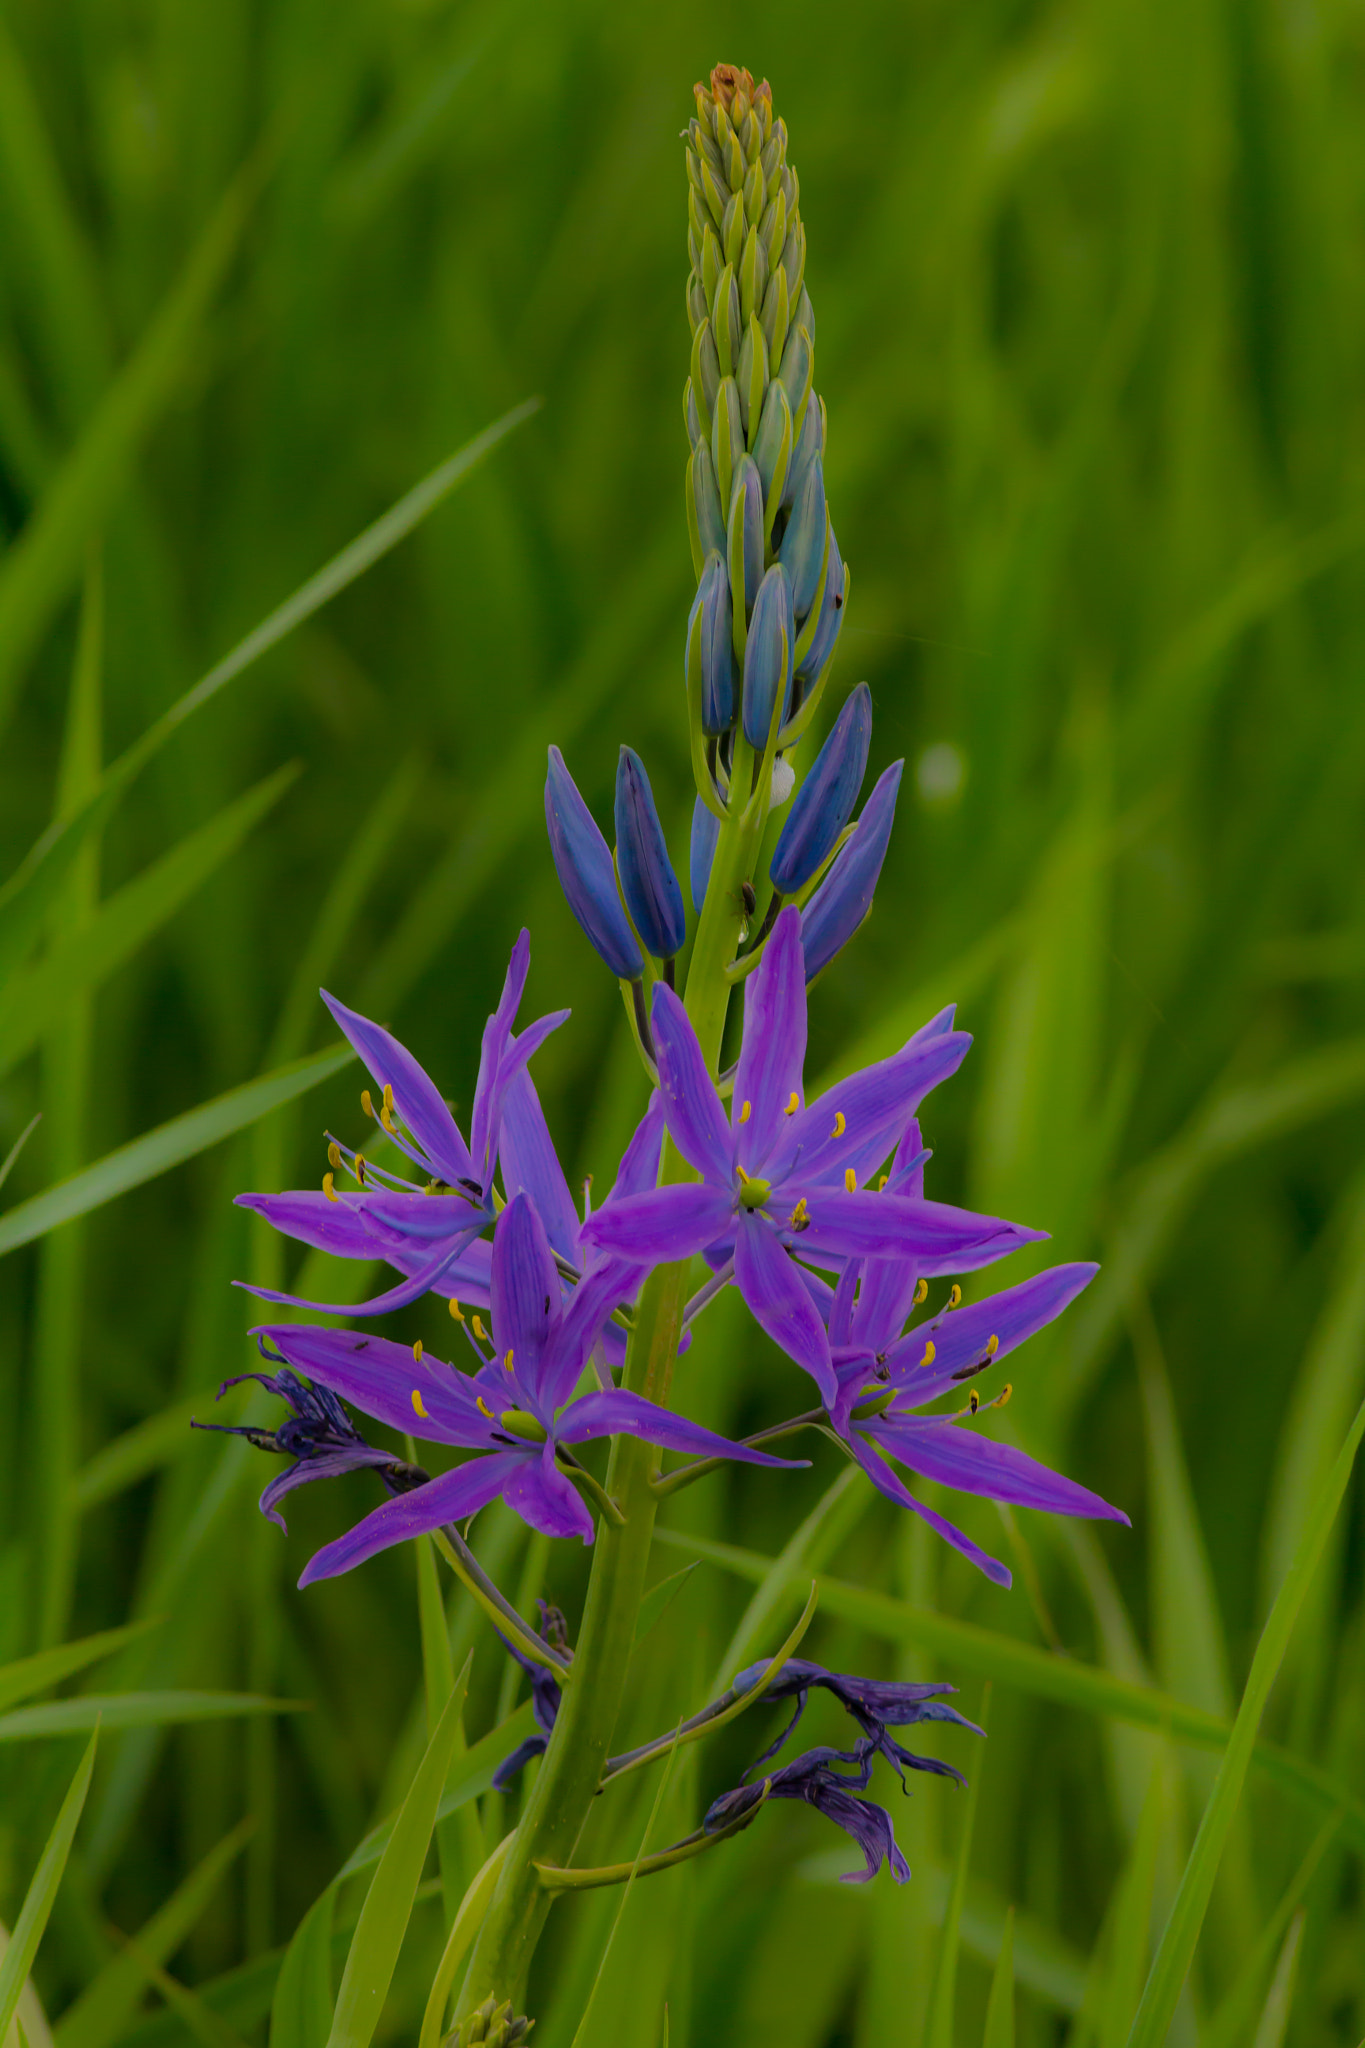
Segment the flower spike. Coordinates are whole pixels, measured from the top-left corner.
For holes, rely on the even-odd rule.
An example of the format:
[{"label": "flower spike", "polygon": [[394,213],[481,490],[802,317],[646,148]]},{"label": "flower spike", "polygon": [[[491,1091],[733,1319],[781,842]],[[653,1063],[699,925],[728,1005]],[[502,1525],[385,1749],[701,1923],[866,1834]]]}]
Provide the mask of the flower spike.
[{"label": "flower spike", "polygon": [[568,905],[595,950],[614,974],[626,981],[638,980],[643,974],[643,959],[620,902],[611,854],[557,747],[551,745],[545,792],[545,814],[553,859]]}]

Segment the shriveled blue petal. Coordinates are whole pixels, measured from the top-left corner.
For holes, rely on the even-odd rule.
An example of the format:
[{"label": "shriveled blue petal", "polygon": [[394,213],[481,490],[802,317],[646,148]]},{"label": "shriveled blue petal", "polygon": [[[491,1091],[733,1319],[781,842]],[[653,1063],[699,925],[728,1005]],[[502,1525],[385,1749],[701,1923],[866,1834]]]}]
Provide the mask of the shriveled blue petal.
[{"label": "shriveled blue petal", "polygon": [[733,1169],[733,1145],[724,1110],[683,1003],[661,980],[653,989],[651,1022],[657,1057],[660,1089],[670,1132],[689,1163],[713,1182],[730,1187]]},{"label": "shriveled blue petal", "polygon": [[836,858],[830,870],[804,910],[803,929],[807,977],[812,980],[847,943],[869,912],[894,824],[895,805],[904,763],[898,760],[879,778],[853,833]]},{"label": "shriveled blue petal", "polygon": [[799,1175],[803,1181],[826,1179],[840,1185],[850,1164],[859,1180],[886,1156],[927,1094],[960,1066],[972,1041],[967,1033],[945,1033],[926,1040],[913,1039],[893,1057],[859,1070],[828,1090],[792,1118],[784,1132],[781,1147],[769,1163],[772,1176]]},{"label": "shriveled blue petal", "polygon": [[300,1588],[350,1570],[382,1550],[450,1523],[466,1519],[505,1491],[520,1467],[535,1460],[518,1451],[476,1458],[414,1490],[386,1501],[340,1538],[325,1546],[310,1561],[299,1580]]},{"label": "shriveled blue petal", "polygon": [[946,1541],[980,1570],[994,1583],[1004,1588],[1012,1586],[1012,1576],[1007,1567],[984,1551],[952,1523],[912,1495],[891,1468],[856,1428],[846,1439],[857,1460],[881,1492],[895,1503],[917,1514]]},{"label": "shriveled blue petal", "polygon": [[261,1513],[287,1533],[287,1524],[278,1509],[278,1502],[292,1491],[316,1480],[341,1476],[356,1469],[394,1467],[394,1453],[360,1443],[354,1446],[324,1452],[295,1462],[274,1477],[263,1490],[258,1503]]},{"label": "shriveled blue petal", "polygon": [[534,1084],[524,1069],[510,1079],[503,1100],[499,1134],[499,1154],[504,1190],[509,1198],[522,1191],[529,1195],[539,1213],[553,1248],[561,1256],[576,1263],[579,1220]]},{"label": "shriveled blue petal", "polygon": [[735,1282],[756,1320],[774,1341],[815,1380],[823,1400],[833,1402],[838,1389],[825,1328],[807,1290],[768,1224],[756,1215],[744,1213],[739,1217],[735,1249]]},{"label": "shriveled blue petal", "polygon": [[1047,1234],[948,1205],[857,1190],[850,1192],[817,1186],[806,1191],[809,1223],[797,1240],[802,1259],[826,1252],[843,1257],[893,1257],[914,1260],[921,1274],[928,1276],[973,1270],[995,1260],[1026,1243],[1040,1240]]},{"label": "shriveled blue petal", "polygon": [[[943,1311],[888,1346],[883,1344],[892,1381],[922,1406],[991,1363],[999,1361],[1054,1319],[1082,1292],[1099,1269],[1094,1263],[1080,1262],[1055,1267],[967,1307]],[[927,1341],[934,1342],[935,1358],[928,1369],[919,1366]]]},{"label": "shriveled blue petal", "polygon": [[417,1141],[440,1178],[452,1184],[472,1175],[472,1158],[438,1089],[410,1053],[387,1030],[354,1012],[322,989],[321,996],[342,1031],[359,1054],[379,1088],[393,1087],[395,1113]]},{"label": "shriveled blue petal", "polygon": [[699,915],[704,904],[720,828],[719,820],[699,796],[695,800],[691,828],[689,866],[689,885],[694,909]]},{"label": "shriveled blue petal", "polygon": [[585,1245],[648,1265],[670,1262],[691,1256],[716,1240],[732,1218],[730,1195],[706,1183],[685,1183],[660,1188],[606,1204],[585,1223],[580,1237]]},{"label": "shriveled blue petal", "polygon": [[502,1489],[506,1502],[530,1526],[549,1536],[559,1538],[576,1536],[589,1545],[595,1536],[592,1517],[576,1489],[555,1464],[552,1443],[547,1443],[541,1453],[520,1461]]},{"label": "shriveled blue petal", "polygon": [[552,1331],[560,1320],[560,1281],[543,1225],[529,1197],[519,1192],[499,1215],[494,1234],[492,1270],[492,1304],[493,1336],[501,1363],[512,1352],[516,1377],[525,1387],[535,1386]]},{"label": "shriveled blue petal", "polygon": [[[265,1326],[255,1333],[267,1339],[292,1366],[390,1428],[426,1439],[469,1447],[484,1445],[491,1440],[491,1426],[477,1410],[474,1391],[466,1377],[429,1354],[415,1358],[411,1347],[360,1332],[300,1324]],[[421,1399],[421,1409],[414,1406],[413,1393]]]},{"label": "shriveled blue petal", "polygon": [[615,1390],[586,1394],[571,1404],[556,1427],[556,1434],[561,1441],[576,1443],[608,1435],[628,1434],[668,1449],[703,1456],[720,1456],[753,1464],[792,1469],[806,1462],[781,1459],[732,1441],[626,1390]]},{"label": "shriveled blue petal", "polygon": [[639,755],[623,744],[620,750],[615,796],[616,856],[622,894],[639,938],[651,956],[663,960],[678,953],[686,937],[686,919],[681,890],[669,854],[647,772]]},{"label": "shriveled blue petal", "polygon": [[551,746],[545,793],[546,822],[555,867],[569,907],[592,945],[613,973],[624,979],[637,979],[643,974],[643,960],[620,903],[611,852],[571,778],[558,748]]},{"label": "shriveled blue petal", "polygon": [[763,578],[750,620],[744,660],[742,715],[744,735],[760,754],[767,745],[775,714],[785,719],[790,702],[795,631],[789,580],[780,563],[774,563]]},{"label": "shriveled blue petal", "polygon": [[806,996],[799,913],[790,905],[779,914],[757,970],[746,980],[743,1039],[734,1085],[731,1111],[735,1161],[755,1174],[777,1147],[785,1148],[786,1133],[799,1111],[787,1114],[789,1103],[799,1102],[807,1038]]},{"label": "shriveled blue petal", "polygon": [[658,1181],[663,1139],[667,1128],[663,1099],[656,1089],[651,1095],[647,1110],[631,1139],[622,1158],[615,1183],[605,1200],[609,1202],[653,1189]]},{"label": "shriveled blue petal", "polygon": [[967,1424],[950,1419],[908,1418],[891,1420],[884,1418],[865,1426],[881,1448],[922,1476],[952,1488],[1009,1504],[1065,1515],[1116,1520],[1128,1525],[1129,1517],[1096,1494],[1048,1468],[1014,1447],[994,1440]]},{"label": "shriveled blue petal", "polygon": [[866,770],[872,727],[872,705],[869,687],[864,681],[851,693],[795,799],[782,830],[768,870],[774,887],[787,896],[795,893],[814,876],[833,849],[856,804]]}]

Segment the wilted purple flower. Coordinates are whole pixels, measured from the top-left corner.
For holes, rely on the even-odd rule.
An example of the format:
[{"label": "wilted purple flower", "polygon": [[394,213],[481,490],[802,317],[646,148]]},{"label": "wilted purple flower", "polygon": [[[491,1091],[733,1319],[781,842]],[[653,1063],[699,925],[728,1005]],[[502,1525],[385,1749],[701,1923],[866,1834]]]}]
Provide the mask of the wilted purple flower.
[{"label": "wilted purple flower", "polygon": [[[468,1147],[439,1091],[415,1059],[390,1033],[323,993],[324,1000],[381,1091],[381,1106],[374,1110],[367,1090],[363,1099],[392,1141],[426,1176],[425,1186],[366,1163],[362,1155],[333,1142],[322,1191],[240,1195],[235,1199],[293,1237],[337,1256],[370,1260],[380,1256],[408,1276],[400,1285],[359,1306],[309,1302],[279,1291],[246,1287],[264,1300],[349,1316],[375,1315],[407,1304],[428,1290],[452,1291],[442,1285],[494,1217],[493,1180],[503,1108],[508,1088],[540,1045],[570,1014],[562,1010],[539,1019],[518,1036],[512,1030],[529,967],[529,935],[524,929],[514,947],[499,1005],[484,1029]],[[333,1174],[345,1163],[357,1178],[356,1190],[338,1192]]]},{"label": "wilted purple flower", "polygon": [[643,761],[630,747],[621,746],[615,793],[616,856],[622,894],[636,930],[647,951],[657,959],[669,959],[680,950],[686,935],[686,920],[681,891],[668,853],[667,844]]},{"label": "wilted purple flower", "polygon": [[228,1389],[249,1379],[285,1401],[292,1412],[274,1431],[248,1425],[191,1422],[193,1428],[241,1436],[260,1449],[288,1457],[294,1462],[267,1484],[258,1502],[262,1512],[283,1530],[287,1526],[276,1504],[297,1486],[364,1468],[375,1469],[395,1496],[426,1483],[428,1476],[422,1469],[395,1457],[391,1452],[368,1445],[356,1431],[340,1402],[325,1387],[310,1388],[283,1364],[277,1373],[248,1373],[228,1379],[218,1389],[219,1400]]},{"label": "wilted purple flower", "polygon": [[[546,1664],[534,1662],[523,1654],[516,1644],[499,1630],[498,1634],[508,1652],[529,1676],[531,1684],[532,1708],[538,1732],[527,1737],[498,1767],[492,1779],[493,1788],[500,1791],[505,1789],[530,1760],[544,1753],[553,1730],[562,1698],[562,1689],[554,1672]],[[562,1617],[542,1599],[539,1604],[542,1637],[552,1641],[557,1634],[562,1640]]]},{"label": "wilted purple flower", "polygon": [[593,1539],[593,1521],[565,1467],[572,1462],[568,1446],[614,1434],[631,1434],[666,1448],[769,1465],[784,1463],[684,1420],[636,1394],[616,1389],[573,1395],[605,1320],[638,1283],[641,1268],[628,1260],[606,1259],[588,1271],[564,1304],[559,1273],[543,1226],[528,1196],[518,1193],[499,1215],[491,1255],[491,1335],[466,1327],[480,1368],[468,1375],[422,1351],[379,1338],[294,1323],[260,1331],[293,1366],[393,1429],[479,1454],[403,1498],[387,1502],[309,1561],[301,1585],[351,1569],[385,1547],[467,1517],[500,1495],[529,1525],[550,1535]]},{"label": "wilted purple flower", "polygon": [[895,814],[896,801],[904,763],[898,760],[877,781],[851,837],[840,850],[829,871],[805,909],[803,921],[806,979],[813,980],[854,934],[869,912],[886,853]]},{"label": "wilted purple flower", "polygon": [[853,810],[863,782],[869,752],[872,721],[871,693],[865,681],[850,694],[801,788],[781,831],[768,871],[775,888],[785,895],[795,894],[814,876],[832,851]]},{"label": "wilted purple flower", "polygon": [[[909,1752],[888,1733],[888,1729],[933,1721],[961,1726],[981,1735],[983,1731],[943,1701],[941,1696],[956,1689],[945,1683],[914,1684],[871,1680],[854,1675],[836,1673],[805,1659],[788,1659],[760,1695],[765,1702],[794,1697],[797,1705],[791,1720],[773,1744],[745,1773],[746,1779],[783,1748],[802,1717],[811,1688],[827,1689],[856,1721],[873,1750],[883,1755],[903,1778],[904,1766],[966,1782],[951,1765]],[[734,1694],[749,1692],[765,1671],[767,1659],[749,1666],[731,1682]]]},{"label": "wilted purple flower", "polygon": [[789,1254],[839,1270],[850,1257],[915,1259],[921,1273],[971,1270],[1040,1235],[998,1219],[860,1186],[889,1152],[926,1093],[959,1065],[971,1040],[935,1019],[892,1058],[851,1076],[809,1106],[802,1106],[802,1073],[806,1043],[806,997],[800,914],[790,906],[778,917],[760,965],[747,982],[743,1041],[728,1120],[686,1012],[675,994],[660,982],[654,989],[653,1022],[663,1109],[673,1138],[702,1180],[658,1188],[614,1202],[583,1225],[584,1242],[645,1267],[707,1250],[714,1257],[733,1255],[735,1281],[760,1325],[814,1378],[826,1402],[838,1397],[827,1331],[807,1285]]},{"label": "wilted purple flower", "polygon": [[[1012,1446],[995,1441],[964,1423],[1009,1399],[1010,1386],[985,1405],[973,1390],[966,1409],[954,1414],[924,1415],[916,1411],[961,1388],[1058,1316],[1099,1270],[1088,1262],[1057,1266],[969,1307],[957,1306],[961,1291],[954,1286],[947,1307],[901,1334],[909,1312],[925,1298],[927,1269],[913,1262],[850,1261],[829,1304],[828,1327],[838,1392],[827,1406],[827,1418],[886,1497],[915,1511],[995,1582],[1008,1587],[1012,1575],[951,1523],[913,1497],[885,1459],[889,1457],[932,1481],[985,1498],[1060,1514],[1128,1521],[1128,1517],[1089,1490],[1054,1472]],[[918,1125],[912,1124],[903,1140],[887,1190],[922,1199],[924,1160]]]},{"label": "wilted purple flower", "polygon": [[[802,1799],[852,1836],[866,1857],[864,1871],[846,1873],[841,1881],[863,1883],[877,1875],[883,1861],[887,1862],[898,1885],[908,1881],[912,1873],[895,1840],[890,1815],[873,1801],[855,1796],[869,1785],[875,1746],[871,1741],[859,1741],[851,1752],[825,1747],[811,1750],[757,1784],[743,1784],[715,1800],[703,1820],[706,1832],[715,1832],[731,1824],[766,1799]],[[842,1775],[834,1766],[841,1763],[851,1767],[851,1775]]]}]

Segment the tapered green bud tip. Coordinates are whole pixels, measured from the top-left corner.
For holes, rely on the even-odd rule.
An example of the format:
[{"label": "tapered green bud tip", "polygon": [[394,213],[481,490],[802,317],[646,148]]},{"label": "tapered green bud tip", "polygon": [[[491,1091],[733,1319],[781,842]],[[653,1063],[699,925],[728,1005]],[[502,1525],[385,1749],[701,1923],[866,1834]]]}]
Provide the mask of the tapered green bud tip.
[{"label": "tapered green bud tip", "polygon": [[510,2000],[498,2004],[491,1993],[481,2006],[467,2016],[448,2038],[446,2048],[515,2048],[526,2039],[535,2022],[525,2016],[513,2017]]}]

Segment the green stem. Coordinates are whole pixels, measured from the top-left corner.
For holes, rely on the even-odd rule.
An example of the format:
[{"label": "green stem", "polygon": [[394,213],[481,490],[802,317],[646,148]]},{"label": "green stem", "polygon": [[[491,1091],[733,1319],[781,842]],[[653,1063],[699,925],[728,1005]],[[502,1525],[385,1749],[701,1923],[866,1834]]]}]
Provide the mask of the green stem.
[{"label": "green stem", "polygon": [[[659,1451],[624,1435],[613,1442],[605,1487],[625,1521],[599,1523],[581,1626],[555,1726],[476,1942],[457,2007],[457,2020],[476,2009],[490,1993],[517,2002],[552,1901],[536,1866],[568,1868],[604,1774],[622,1704],[654,1528]],[[725,970],[734,956],[744,918],[743,884],[749,880],[766,820],[766,801],[748,801],[754,756],[742,734],[737,736],[731,783],[736,808],[721,828],[688,976],[685,1003],[710,1071],[718,1069],[730,992]],[[643,1288],[627,1350],[623,1386],[663,1405],[667,1402],[689,1289],[688,1261],[655,1269]],[[670,1142],[664,1146],[663,1181],[685,1181],[692,1173]]]}]

